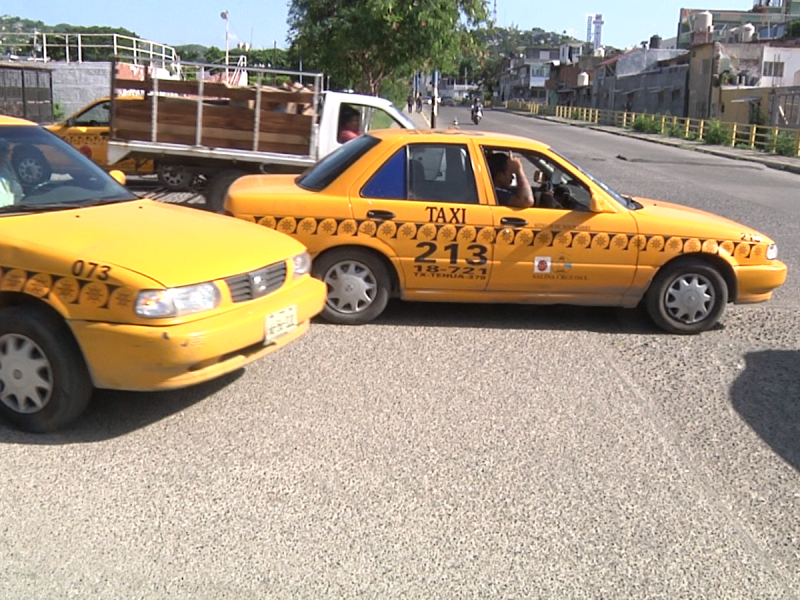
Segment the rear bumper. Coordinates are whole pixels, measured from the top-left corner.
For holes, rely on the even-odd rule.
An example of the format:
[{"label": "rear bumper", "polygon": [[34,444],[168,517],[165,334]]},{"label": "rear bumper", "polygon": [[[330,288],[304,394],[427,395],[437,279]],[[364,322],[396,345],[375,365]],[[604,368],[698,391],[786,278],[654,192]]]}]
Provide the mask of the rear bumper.
[{"label": "rear bumper", "polygon": [[[68,322],[84,354],[95,387],[135,391],[149,391],[173,389],[204,382],[236,370],[294,341],[308,331],[310,319],[322,310],[325,300],[325,284],[306,276],[302,281],[261,299],[243,303],[221,313],[187,323],[171,326],[145,326],[78,321]],[[266,316],[292,305],[297,306],[297,326],[269,345],[264,345]]]},{"label": "rear bumper", "polygon": [[767,265],[751,266],[740,266],[734,268],[738,284],[737,296],[733,302],[739,304],[749,304],[763,302],[770,299],[774,290],[785,283],[787,275],[787,267],[783,262],[776,260]]}]

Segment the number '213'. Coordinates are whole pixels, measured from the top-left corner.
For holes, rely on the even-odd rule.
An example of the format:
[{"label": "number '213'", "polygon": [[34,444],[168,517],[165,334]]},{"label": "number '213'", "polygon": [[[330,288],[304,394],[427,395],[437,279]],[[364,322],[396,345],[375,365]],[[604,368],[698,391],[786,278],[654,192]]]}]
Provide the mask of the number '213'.
[{"label": "number '213'", "polygon": [[[473,254],[465,259],[467,264],[472,265],[483,265],[487,263],[488,247],[478,244],[471,244],[465,249]],[[438,245],[433,242],[419,242],[416,247],[425,250],[418,256],[413,261],[423,263],[436,263],[434,259],[428,258],[438,250]],[[443,247],[443,250],[449,252],[449,263],[456,264],[459,259],[459,247],[457,243],[452,243]]]}]

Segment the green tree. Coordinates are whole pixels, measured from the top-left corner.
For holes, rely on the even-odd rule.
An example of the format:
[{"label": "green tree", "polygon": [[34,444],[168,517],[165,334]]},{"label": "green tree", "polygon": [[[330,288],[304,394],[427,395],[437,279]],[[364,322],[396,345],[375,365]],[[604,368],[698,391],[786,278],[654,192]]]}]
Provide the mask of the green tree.
[{"label": "green tree", "polygon": [[487,19],[486,0],[292,0],[289,10],[290,38],[294,52],[308,58],[303,66],[328,73],[339,87],[349,87],[374,95],[378,94],[384,80],[410,75],[416,69],[440,69],[446,71],[456,69],[465,49],[477,45],[471,31]]}]

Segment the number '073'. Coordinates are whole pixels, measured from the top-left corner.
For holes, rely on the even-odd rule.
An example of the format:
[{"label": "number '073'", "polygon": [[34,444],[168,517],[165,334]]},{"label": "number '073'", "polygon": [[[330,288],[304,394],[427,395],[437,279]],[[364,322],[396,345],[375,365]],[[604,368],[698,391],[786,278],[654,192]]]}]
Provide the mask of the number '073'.
[{"label": "number '073'", "polygon": [[100,281],[104,281],[108,280],[110,276],[111,266],[107,265],[103,265],[95,262],[81,260],[77,260],[72,265],[71,271],[73,276],[75,277],[87,279],[96,279]]}]

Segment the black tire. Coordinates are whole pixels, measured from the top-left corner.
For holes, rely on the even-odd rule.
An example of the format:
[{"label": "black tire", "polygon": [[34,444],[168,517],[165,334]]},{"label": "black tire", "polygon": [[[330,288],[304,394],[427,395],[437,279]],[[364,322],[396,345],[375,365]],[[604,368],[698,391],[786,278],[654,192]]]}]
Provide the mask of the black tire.
[{"label": "black tire", "polygon": [[[0,414],[18,428],[32,432],[49,432],[68,426],[84,411],[90,400],[93,388],[82,354],[66,325],[44,309],[33,306],[15,306],[0,310]],[[29,389],[24,389],[26,383],[37,383]]]},{"label": "black tire", "polygon": [[39,149],[33,146],[28,145],[18,147],[14,149],[12,157],[12,165],[19,181],[21,185],[27,189],[49,180],[52,174],[52,169],[49,163]]},{"label": "black tire", "polygon": [[313,261],[312,275],[327,285],[327,299],[321,315],[323,319],[331,323],[351,325],[364,324],[374,320],[381,314],[387,305],[390,294],[391,280],[384,263],[379,256],[369,250],[354,247],[335,249],[323,254]]},{"label": "black tire", "polygon": [[225,197],[229,188],[232,183],[241,177],[248,174],[247,172],[235,169],[226,169],[212,176],[206,192],[206,202],[209,210],[218,213],[224,213],[224,203]]},{"label": "black tire", "polygon": [[656,325],[671,333],[682,334],[695,334],[708,330],[718,322],[728,301],[728,289],[725,280],[715,268],[703,260],[692,258],[668,264],[658,272],[646,295],[646,305],[648,313]]},{"label": "black tire", "polygon": [[179,165],[167,163],[159,163],[156,168],[156,172],[160,183],[165,187],[171,191],[185,191],[189,189],[194,179],[194,174],[189,168]]}]

